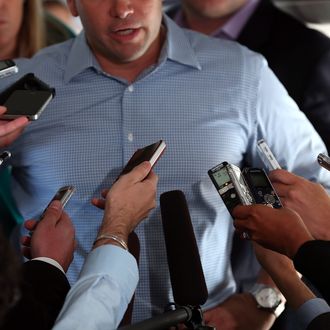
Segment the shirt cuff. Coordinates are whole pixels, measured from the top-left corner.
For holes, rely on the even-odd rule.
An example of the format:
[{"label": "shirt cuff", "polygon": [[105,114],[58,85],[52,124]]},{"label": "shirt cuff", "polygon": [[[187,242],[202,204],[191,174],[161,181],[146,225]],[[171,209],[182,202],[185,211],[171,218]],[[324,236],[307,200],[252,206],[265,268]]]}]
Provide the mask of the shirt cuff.
[{"label": "shirt cuff", "polygon": [[35,260],[37,260],[45,262],[50,264],[54,266],[60,270],[65,274],[65,272],[61,265],[55,260],[47,257],[36,257],[38,258],[33,258],[32,261]]},{"label": "shirt cuff", "polygon": [[305,330],[311,321],[321,314],[323,314],[327,312],[330,312],[330,308],[328,304],[323,299],[319,298],[315,298],[307,301],[304,304],[300,306],[296,312],[296,318],[303,327]]},{"label": "shirt cuff", "polygon": [[118,246],[110,244],[105,244],[92,250],[87,257],[84,265],[80,274],[79,279],[86,277],[105,274],[111,274],[112,278],[120,283],[126,282],[122,284],[134,293],[139,277],[138,268],[136,260],[132,254]]}]

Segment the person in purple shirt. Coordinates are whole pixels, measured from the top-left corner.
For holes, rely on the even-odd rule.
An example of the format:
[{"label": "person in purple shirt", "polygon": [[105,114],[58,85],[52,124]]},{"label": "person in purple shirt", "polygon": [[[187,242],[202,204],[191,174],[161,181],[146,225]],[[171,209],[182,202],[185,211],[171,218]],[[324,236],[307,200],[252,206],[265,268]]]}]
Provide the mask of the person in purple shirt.
[{"label": "person in purple shirt", "polygon": [[194,0],[164,1],[164,8],[168,15],[174,19],[179,25],[217,38],[223,38],[234,40],[263,55],[267,60],[270,67],[285,87],[289,93],[314,126],[324,141],[330,151],[330,133],[328,129],[330,125],[330,98],[329,94],[330,84],[330,39],[318,31],[309,28],[304,24],[276,7],[271,0]]}]

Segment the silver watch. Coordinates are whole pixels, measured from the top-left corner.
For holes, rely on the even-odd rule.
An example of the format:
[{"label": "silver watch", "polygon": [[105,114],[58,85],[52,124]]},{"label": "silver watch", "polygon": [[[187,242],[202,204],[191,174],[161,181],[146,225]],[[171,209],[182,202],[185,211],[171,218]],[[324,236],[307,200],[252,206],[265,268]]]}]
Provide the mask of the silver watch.
[{"label": "silver watch", "polygon": [[282,299],[281,294],[272,287],[261,284],[256,283],[249,291],[254,297],[257,303],[257,308],[274,313],[276,317],[277,317],[281,314],[284,309],[284,302]]}]

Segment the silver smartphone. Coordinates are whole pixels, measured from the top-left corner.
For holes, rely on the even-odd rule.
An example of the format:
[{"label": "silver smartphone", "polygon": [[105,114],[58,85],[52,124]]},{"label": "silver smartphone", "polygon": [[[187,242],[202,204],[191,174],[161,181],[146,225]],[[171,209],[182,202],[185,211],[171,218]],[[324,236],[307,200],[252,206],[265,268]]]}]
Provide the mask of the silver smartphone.
[{"label": "silver smartphone", "polygon": [[329,171],[330,171],[330,157],[322,153],[321,153],[317,156],[317,160],[320,166],[321,166]]},{"label": "silver smartphone", "polygon": [[71,185],[67,185],[60,188],[58,190],[42,213],[39,219],[40,220],[43,218],[45,213],[51,202],[55,200],[59,200],[64,208],[67,203],[72,196],[75,191],[75,187]]},{"label": "silver smartphone", "polygon": [[18,72],[18,68],[13,60],[1,60],[0,63],[0,78],[3,78],[9,76]]},{"label": "silver smartphone", "polygon": [[281,169],[281,167],[268,145],[264,139],[260,139],[257,143],[257,146],[260,153],[261,158],[264,164],[267,168],[270,171],[278,169]]},{"label": "silver smartphone", "polygon": [[229,212],[231,214],[235,206],[239,204],[248,205],[254,204],[254,199],[242,174],[240,169],[236,165],[230,164],[227,162],[223,162],[218,165],[212,168],[207,172],[210,178],[218,192]]}]

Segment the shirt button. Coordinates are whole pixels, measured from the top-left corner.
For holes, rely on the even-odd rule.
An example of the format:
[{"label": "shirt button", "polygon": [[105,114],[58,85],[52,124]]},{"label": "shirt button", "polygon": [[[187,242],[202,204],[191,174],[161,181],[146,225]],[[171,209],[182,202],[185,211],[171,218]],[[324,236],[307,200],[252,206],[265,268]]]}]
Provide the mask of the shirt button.
[{"label": "shirt button", "polygon": [[134,90],[134,86],[133,85],[129,85],[128,88],[128,89],[129,92],[133,92]]},{"label": "shirt button", "polygon": [[133,140],[133,135],[134,134],[130,133],[128,135],[128,141],[132,142]]}]

